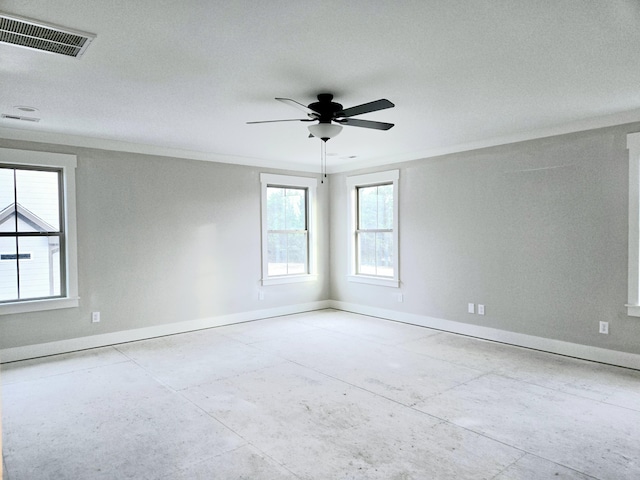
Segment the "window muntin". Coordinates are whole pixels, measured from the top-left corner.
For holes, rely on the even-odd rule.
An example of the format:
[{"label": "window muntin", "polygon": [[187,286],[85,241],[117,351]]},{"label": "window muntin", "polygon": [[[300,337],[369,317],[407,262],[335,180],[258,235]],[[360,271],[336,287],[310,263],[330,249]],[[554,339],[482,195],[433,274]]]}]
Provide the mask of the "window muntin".
[{"label": "window muntin", "polygon": [[356,274],[387,277],[394,278],[393,263],[393,183],[377,185],[357,187],[357,206],[356,251]]},{"label": "window muntin", "polygon": [[399,170],[388,171],[347,177],[346,181],[348,191],[347,202],[349,242],[348,247],[348,281],[395,287],[399,287],[398,255],[399,250],[398,237],[398,188]]},{"label": "window muntin", "polygon": [[267,285],[316,280],[315,210],[315,192],[318,181],[314,178],[269,174],[264,173],[260,175],[262,188],[262,284]]},{"label": "window muntin", "polygon": [[31,253],[22,253],[18,254],[12,253],[14,254],[0,254],[0,260],[27,260],[31,259]]},{"label": "window muntin", "polygon": [[286,275],[297,275],[309,273],[308,256],[308,246],[307,189],[275,186],[267,185],[267,230],[268,252],[267,273],[268,277]]},{"label": "window muntin", "polygon": [[75,169],[78,161],[74,155],[0,148],[0,252],[2,256],[0,263],[0,315],[74,307],[78,307],[76,226],[75,221]]}]

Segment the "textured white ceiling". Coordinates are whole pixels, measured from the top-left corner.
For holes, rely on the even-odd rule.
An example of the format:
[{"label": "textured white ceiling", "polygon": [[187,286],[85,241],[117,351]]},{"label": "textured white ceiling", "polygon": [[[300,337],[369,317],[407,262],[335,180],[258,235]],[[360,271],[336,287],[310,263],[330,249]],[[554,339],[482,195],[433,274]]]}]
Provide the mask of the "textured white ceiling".
[{"label": "textured white ceiling", "polygon": [[357,117],[397,124],[387,132],[348,127],[327,145],[329,172],[416,158],[435,154],[594,127],[640,120],[640,3],[636,0],[492,0],[383,1],[373,0],[326,1],[286,0],[257,1],[71,0],[0,0],[1,11],[97,34],[97,38],[80,60],[0,44],[0,113],[16,113],[15,105],[37,106],[40,123],[30,124],[0,119],[0,136],[188,157],[314,171],[319,169],[320,140],[307,138],[307,124],[294,122],[246,126],[245,121],[301,117],[298,111],[273,99],[284,96],[308,105],[317,93],[329,92],[346,107],[386,97],[397,107]]}]

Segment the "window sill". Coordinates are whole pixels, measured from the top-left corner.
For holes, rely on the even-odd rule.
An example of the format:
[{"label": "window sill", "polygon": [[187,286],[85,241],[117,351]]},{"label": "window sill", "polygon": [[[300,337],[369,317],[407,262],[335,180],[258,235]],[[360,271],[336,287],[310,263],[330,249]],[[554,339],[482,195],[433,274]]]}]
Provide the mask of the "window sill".
[{"label": "window sill", "polygon": [[307,275],[290,275],[277,277],[273,277],[262,279],[262,284],[263,286],[283,284],[296,283],[315,281],[317,280],[318,276],[317,274],[309,274]]},{"label": "window sill", "polygon": [[628,307],[627,308],[627,315],[630,316],[636,317],[640,317],[640,305],[630,305],[628,304],[624,306]]},{"label": "window sill", "polygon": [[361,275],[348,275],[347,278],[349,282],[363,283],[367,284],[397,288],[399,288],[399,281],[395,279],[389,278],[371,276]]},{"label": "window sill", "polygon": [[58,309],[71,308],[78,307],[79,303],[79,297],[68,297],[66,298],[62,298],[26,301],[0,304],[0,315],[25,313]]}]

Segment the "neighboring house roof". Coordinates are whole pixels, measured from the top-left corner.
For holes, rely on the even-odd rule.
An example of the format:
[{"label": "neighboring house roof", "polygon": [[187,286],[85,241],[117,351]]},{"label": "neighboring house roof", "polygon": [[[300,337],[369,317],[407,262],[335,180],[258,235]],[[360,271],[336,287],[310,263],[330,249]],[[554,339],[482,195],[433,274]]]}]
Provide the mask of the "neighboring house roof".
[{"label": "neighboring house roof", "polygon": [[16,209],[16,203],[11,203],[0,211],[0,225],[13,218],[13,216],[17,209],[18,216],[38,232],[56,232],[58,229],[54,227],[20,204],[19,202]]}]

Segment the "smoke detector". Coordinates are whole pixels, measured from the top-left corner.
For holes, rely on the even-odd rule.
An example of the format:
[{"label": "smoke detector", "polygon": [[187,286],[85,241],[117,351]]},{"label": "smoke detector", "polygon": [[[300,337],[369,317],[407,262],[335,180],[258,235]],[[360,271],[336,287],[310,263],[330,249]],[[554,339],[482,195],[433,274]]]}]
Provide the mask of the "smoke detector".
[{"label": "smoke detector", "polygon": [[86,50],[96,35],[44,23],[39,21],[6,14],[0,11],[0,43],[8,44],[72,57],[80,57]]}]

